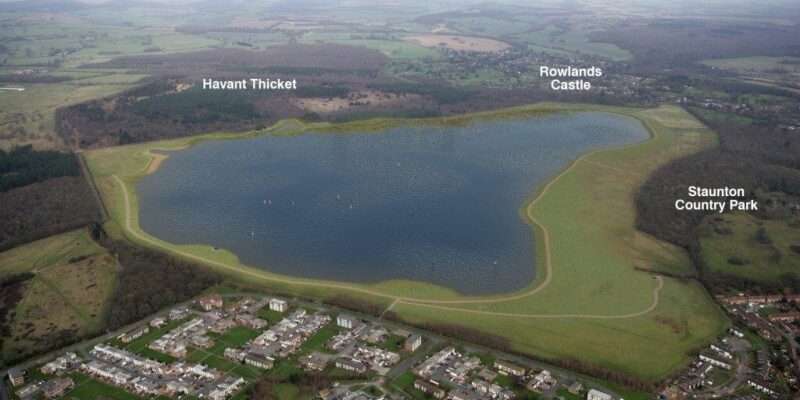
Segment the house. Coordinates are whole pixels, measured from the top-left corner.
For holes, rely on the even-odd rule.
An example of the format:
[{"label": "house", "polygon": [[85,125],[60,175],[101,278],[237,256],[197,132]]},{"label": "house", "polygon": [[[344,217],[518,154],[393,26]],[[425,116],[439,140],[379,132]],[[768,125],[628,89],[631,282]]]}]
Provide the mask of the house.
[{"label": "house", "polygon": [[288,308],[288,303],[284,300],[274,298],[269,300],[269,309],[273,311],[282,312],[280,313],[285,312]]},{"label": "house", "polygon": [[63,355],[47,363],[39,369],[43,374],[50,375],[60,375],[79,366],[81,360],[74,352],[68,352]]},{"label": "house", "polygon": [[212,380],[218,377],[219,373],[216,369],[200,364],[194,364],[187,372],[191,373],[201,378],[201,379]]},{"label": "house", "polygon": [[17,397],[21,399],[25,399],[34,398],[37,394],[41,392],[41,383],[34,383],[25,386],[17,391],[16,392]]},{"label": "house", "polygon": [[733,358],[733,354],[731,352],[724,348],[720,346],[713,344],[711,344],[709,348],[714,351],[716,352],[723,357],[727,359],[731,359]]},{"label": "house", "polygon": [[366,372],[367,368],[363,363],[351,359],[345,358],[338,358],[336,361],[335,366],[346,370],[352,372],[358,373],[362,373]]},{"label": "house", "polygon": [[583,387],[582,383],[581,383],[577,381],[573,381],[567,388],[568,392],[569,392],[576,395],[582,391]]},{"label": "house", "polygon": [[245,297],[229,305],[226,309],[227,312],[233,314],[237,313],[241,311],[246,310],[254,303],[253,299],[249,297]]},{"label": "house", "polygon": [[266,358],[255,354],[249,353],[244,358],[245,364],[253,366],[258,368],[265,369],[271,369],[274,365],[274,359],[270,358]]},{"label": "house", "polygon": [[184,307],[179,307],[181,308],[177,308],[170,310],[168,316],[170,320],[180,320],[188,317],[190,313],[188,309]]},{"label": "house", "polygon": [[612,396],[610,395],[595,389],[592,389],[588,392],[586,400],[612,400]]},{"label": "house", "polygon": [[796,320],[800,318],[800,312],[794,311],[795,312],[779,313],[773,314],[768,317],[770,321],[777,322],[791,322]]},{"label": "house", "polygon": [[202,399],[211,400],[224,400],[235,394],[245,383],[244,379],[236,375],[225,375],[221,381],[216,383],[201,390],[198,396]]},{"label": "house", "polygon": [[27,379],[27,375],[26,371],[19,368],[11,368],[8,372],[8,377],[11,382],[13,386],[18,387],[25,383],[26,379]]},{"label": "house", "polygon": [[777,396],[778,392],[767,384],[753,379],[747,379],[747,385],[761,392],[770,396]]},{"label": "house", "polygon": [[449,399],[456,400],[481,400],[481,396],[470,388],[466,387],[457,387],[449,391]]},{"label": "house", "polygon": [[310,354],[299,358],[299,362],[302,367],[307,370],[312,371],[322,371],[327,365],[329,361],[328,356],[318,352],[314,352]]},{"label": "house", "polygon": [[248,353],[240,349],[234,348],[230,348],[230,347],[225,349],[223,353],[224,357],[233,360],[240,362],[244,362],[243,361],[247,354]]},{"label": "house", "polygon": [[418,389],[424,393],[428,394],[437,399],[441,399],[445,397],[446,393],[445,391],[436,385],[431,383],[418,379],[414,381],[414,388]]},{"label": "house", "polygon": [[525,375],[526,368],[510,362],[498,359],[494,363],[494,368],[498,370],[501,374],[508,375],[517,376],[521,376]]},{"label": "house", "polygon": [[223,303],[222,298],[219,294],[215,294],[208,297],[202,298],[199,302],[201,308],[206,311],[209,311],[215,308],[221,308]]},{"label": "house", "polygon": [[417,334],[413,334],[406,338],[406,339],[404,343],[404,348],[409,351],[413,351],[417,350],[420,346],[422,342],[422,337]]},{"label": "house", "polygon": [[340,314],[337,318],[337,325],[344,328],[348,329],[352,329],[358,322],[358,320],[354,317],[348,315],[342,314]]},{"label": "house", "polygon": [[190,338],[190,343],[198,347],[207,349],[213,346],[215,342],[212,338],[204,335],[196,335]]},{"label": "house", "polygon": [[149,332],[149,327],[145,325],[134,329],[119,336],[118,337],[119,340],[124,343],[129,343],[143,336]]},{"label": "house", "polygon": [[264,328],[268,324],[266,320],[253,316],[252,314],[244,313],[245,314],[240,314],[235,317],[236,322],[241,325],[253,329],[258,330]]},{"label": "house", "polygon": [[153,395],[154,396],[159,394],[159,388],[158,384],[154,379],[141,376],[137,376],[132,382],[135,391],[141,394]]},{"label": "house", "polygon": [[703,354],[701,354],[698,358],[702,361],[708,362],[710,364],[724,369],[729,370],[731,369],[731,365],[727,363],[711,357],[707,355]]},{"label": "house", "polygon": [[534,377],[527,383],[526,388],[531,391],[538,392],[543,392],[549,390],[556,382],[551,373],[547,370],[543,370]]},{"label": "house", "polygon": [[512,400],[516,395],[514,392],[507,388],[502,387],[496,384],[478,379],[471,382],[472,386],[477,393],[481,395],[481,399],[487,397],[492,399],[501,400]]},{"label": "house", "polygon": [[162,327],[166,324],[166,319],[162,317],[155,317],[157,318],[152,319],[149,324],[152,328],[158,329]]}]

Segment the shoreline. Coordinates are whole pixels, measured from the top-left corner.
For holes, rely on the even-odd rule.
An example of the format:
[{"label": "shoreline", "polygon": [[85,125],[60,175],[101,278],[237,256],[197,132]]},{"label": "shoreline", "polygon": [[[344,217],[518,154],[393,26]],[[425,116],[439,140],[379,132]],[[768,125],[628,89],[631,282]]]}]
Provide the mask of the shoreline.
[{"label": "shoreline", "polygon": [[[643,119],[625,112],[594,109],[595,105],[574,105],[560,108],[555,103],[536,103],[531,105],[451,116],[413,119],[393,118],[380,118],[342,123],[316,123],[308,124],[295,119],[283,119],[262,130],[231,133],[213,133],[183,138],[167,140],[166,142],[186,141],[176,147],[153,147],[147,146],[165,142],[161,141],[124,145],[129,146],[146,146],[146,150],[138,153],[137,157],[149,158],[147,166],[138,172],[122,178],[131,178],[127,185],[118,176],[114,176],[125,191],[125,197],[136,198],[135,184],[140,179],[157,171],[169,155],[155,153],[151,151],[178,151],[187,149],[205,141],[245,139],[270,135],[291,136],[312,133],[337,133],[352,132],[371,133],[401,126],[434,126],[438,125],[459,126],[471,123],[496,120],[505,120],[570,113],[601,112],[637,120],[648,133],[647,139],[620,146],[594,149],[575,158],[541,184],[519,208],[520,217],[533,229],[536,252],[535,276],[527,285],[514,291],[475,295],[461,293],[451,288],[423,281],[408,279],[391,279],[373,282],[357,282],[286,275],[249,265],[237,260],[244,268],[262,273],[265,279],[278,280],[290,284],[329,286],[328,282],[335,283],[337,288],[360,291],[365,287],[381,286],[404,282],[426,285],[445,292],[451,292],[458,299],[414,298],[367,290],[367,294],[388,298],[393,301],[392,307],[400,303],[419,305],[440,305],[437,308],[459,310],[464,308],[445,307],[441,305],[498,303],[516,300],[531,296],[546,288],[552,279],[553,270],[548,231],[534,216],[533,209],[537,202],[546,195],[550,187],[576,167],[579,162],[594,154],[642,145],[658,139],[657,133]],[[162,240],[144,231],[137,222],[133,226],[126,217],[126,230],[139,238],[168,251],[177,251],[175,247],[183,246]],[[190,257],[197,261],[218,264],[209,259]],[[655,301],[650,310],[657,304],[659,286],[654,293]],[[543,277],[539,270],[543,265],[545,273]],[[189,246],[209,246],[197,243]],[[127,201],[126,212],[132,203]],[[286,131],[280,129],[293,124]],[[215,250],[229,252],[224,248]],[[126,186],[131,186],[130,195]],[[179,252],[185,257],[189,253]],[[586,314],[577,317],[591,317]],[[137,230],[143,234],[133,233]],[[597,316],[603,318],[612,316]]]},{"label": "shoreline", "polygon": [[[639,266],[655,268],[689,268],[691,263],[684,250],[635,230],[636,211],[632,196],[653,171],[672,160],[717,145],[716,134],[679,107],[667,106],[645,109],[579,104],[546,103],[438,121],[433,123],[462,123],[480,118],[506,118],[556,112],[597,111],[635,118],[650,132],[650,138],[620,147],[599,149],[576,158],[546,181],[517,211],[534,228],[537,263],[541,271],[549,253],[552,271],[545,287],[546,273],[537,273],[535,279],[519,291],[494,295],[466,296],[444,287],[404,279],[365,284],[289,277],[244,265],[234,254],[223,249],[212,251],[210,245],[175,245],[150,236],[137,226],[138,210],[136,196],[132,196],[135,179],[151,167],[152,158],[144,153],[153,148],[170,151],[206,140],[248,137],[269,133],[297,134],[301,125],[285,120],[266,130],[233,134],[215,133],[199,138],[184,138],[94,150],[87,156],[92,175],[109,207],[111,219],[105,226],[112,239],[127,240],[213,269],[234,285],[253,290],[323,302],[342,295],[374,308],[391,311],[410,324],[446,324],[492,334],[508,341],[514,350],[544,357],[570,357],[647,380],[658,380],[686,364],[690,350],[704,345],[726,327],[726,321],[700,284],[661,277],[633,268]],[[328,132],[418,124],[422,122],[379,120],[322,129]],[[632,355],[639,351],[657,355],[659,362],[643,365]],[[658,321],[685,321],[679,333]],[[615,335],[614,345],[591,345],[607,335]],[[528,221],[527,210],[534,214],[535,221]],[[537,222],[546,228],[548,242],[545,246],[545,233]],[[640,332],[651,332],[648,340]]]}]

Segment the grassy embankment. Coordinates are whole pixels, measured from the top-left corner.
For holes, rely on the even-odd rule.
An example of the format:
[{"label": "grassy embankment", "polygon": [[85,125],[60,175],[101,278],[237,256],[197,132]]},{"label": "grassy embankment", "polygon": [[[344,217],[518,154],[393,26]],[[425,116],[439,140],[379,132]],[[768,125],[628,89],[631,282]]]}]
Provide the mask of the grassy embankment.
[{"label": "grassy embankment", "polygon": [[11,336],[4,341],[0,354],[4,360],[18,359],[22,356],[46,350],[67,336],[81,336],[97,333],[102,328],[106,302],[115,285],[114,260],[104,249],[91,240],[85,229],[61,234],[23,245],[0,254],[0,276],[31,271],[36,275],[25,283],[21,300],[11,312],[9,318]]},{"label": "grassy embankment", "polygon": [[410,321],[460,324],[508,338],[514,349],[547,357],[572,357],[648,380],[657,380],[689,361],[688,351],[708,342],[726,326],[726,320],[699,284],[666,278],[654,279],[651,274],[635,271],[635,267],[682,272],[692,267],[686,252],[634,230],[635,210],[633,202],[635,191],[655,169],[673,159],[716,144],[713,133],[679,107],[665,107],[648,110],[587,105],[543,104],[457,117],[410,121],[381,119],[340,125],[318,124],[304,127],[298,122],[284,122],[269,130],[282,134],[298,134],[308,130],[336,132],[376,131],[396,124],[466,124],[480,119],[525,117],[544,113],[578,111],[606,111],[638,118],[652,131],[651,140],[621,148],[592,152],[577,159],[521,207],[521,215],[537,231],[538,277],[523,290],[508,294],[478,297],[462,296],[449,289],[419,282],[396,280],[367,285],[286,277],[245,266],[230,251],[213,251],[210,245],[175,245],[150,236],[138,227],[138,208],[134,184],[137,178],[153,171],[162,158],[152,156],[151,149],[180,149],[202,140],[237,138],[268,133],[218,134],[97,150],[87,153],[89,166],[112,216],[107,229],[114,235],[210,266],[234,280],[262,289],[319,298],[343,294],[388,306]]}]

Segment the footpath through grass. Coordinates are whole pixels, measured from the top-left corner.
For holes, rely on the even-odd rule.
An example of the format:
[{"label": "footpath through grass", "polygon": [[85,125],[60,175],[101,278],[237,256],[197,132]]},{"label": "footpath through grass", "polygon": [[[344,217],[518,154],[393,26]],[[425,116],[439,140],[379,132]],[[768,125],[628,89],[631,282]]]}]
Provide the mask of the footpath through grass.
[{"label": "footpath through grass", "polygon": [[[547,357],[571,357],[648,380],[657,380],[687,363],[690,351],[711,341],[728,323],[699,284],[655,277],[636,268],[684,272],[692,267],[686,252],[635,230],[634,193],[653,171],[671,160],[716,145],[716,135],[679,107],[663,106],[656,109],[636,109],[601,106],[543,103],[536,105],[456,117],[407,121],[383,119],[339,125],[286,122],[261,133],[217,134],[97,150],[87,153],[87,161],[112,216],[107,228],[112,234],[198,262],[219,270],[229,278],[260,289],[323,298],[343,294],[389,307],[409,321],[457,324],[505,337],[516,350]],[[532,285],[514,293],[480,297],[464,297],[448,289],[416,281],[390,281],[373,284],[354,284],[285,277],[245,266],[230,251],[213,251],[209,245],[175,245],[150,236],[139,228],[135,180],[151,171],[152,149],[180,149],[202,140],[249,137],[255,134],[299,134],[307,130],[338,132],[377,131],[398,124],[468,124],[487,119],[526,117],[547,112],[605,111],[640,119],[653,134],[651,140],[622,148],[596,151],[577,159],[521,208],[521,217],[529,221],[536,232],[539,273]]]},{"label": "footpath through grass", "polygon": [[17,361],[29,355],[50,349],[62,343],[69,342],[69,338],[95,334],[101,331],[106,310],[106,303],[116,285],[115,264],[112,256],[90,239],[88,232],[84,229],[65,233],[23,245],[0,254],[0,277],[20,272],[34,272],[34,276],[23,284],[20,299],[8,317],[9,336],[0,349],[0,357],[7,361]]}]

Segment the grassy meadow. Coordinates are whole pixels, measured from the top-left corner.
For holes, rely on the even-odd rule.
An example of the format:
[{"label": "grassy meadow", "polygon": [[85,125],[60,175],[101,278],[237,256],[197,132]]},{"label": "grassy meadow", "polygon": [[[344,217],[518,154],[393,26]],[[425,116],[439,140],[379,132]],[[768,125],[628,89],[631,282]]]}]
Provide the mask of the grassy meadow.
[{"label": "grassy meadow", "polygon": [[6,132],[6,135],[0,135],[0,148],[7,149],[16,145],[31,144],[38,149],[65,149],[65,144],[55,131],[54,118],[54,111],[60,107],[106,96],[123,91],[131,86],[130,82],[124,83],[126,75],[114,75],[110,77],[102,77],[111,80],[106,82],[98,81],[99,77],[87,77],[88,82],[81,84],[82,80],[59,83],[14,85],[25,87],[24,91],[0,91],[0,132]]},{"label": "grassy meadow", "polygon": [[[726,214],[707,216],[700,228],[700,242],[704,259],[709,268],[716,271],[754,279],[774,282],[779,281],[784,273],[800,271],[800,219],[794,218],[783,220],[762,220],[746,213],[726,213]],[[763,228],[769,238],[769,242],[759,241],[757,235],[759,228]]]},{"label": "grassy meadow", "polygon": [[59,342],[67,334],[79,336],[98,333],[102,327],[107,300],[112,293],[116,283],[115,272],[116,264],[112,256],[91,240],[86,230],[78,230],[54,236],[34,242],[0,253],[0,276],[24,272],[34,272],[34,277],[26,282],[19,302],[9,315],[11,336],[4,341],[0,353],[3,359],[12,359],[44,350]]},{"label": "grassy meadow", "polygon": [[[545,357],[572,357],[648,380],[659,379],[689,362],[688,352],[709,342],[728,325],[724,317],[698,283],[687,283],[638,271],[634,268],[685,272],[692,266],[685,251],[634,230],[634,193],[652,171],[670,160],[715,145],[716,135],[679,107],[663,106],[656,109],[635,109],[588,105],[543,103],[531,106],[448,118],[409,121],[384,119],[340,125],[285,122],[263,131],[234,134],[219,133],[187,138],[87,151],[88,165],[112,216],[106,227],[111,234],[212,267],[233,280],[256,288],[317,298],[343,294],[389,307],[411,322],[440,322],[464,325],[508,338],[515,349]],[[234,254],[224,250],[215,251],[207,244],[175,245],[150,236],[139,227],[135,180],[156,168],[159,159],[150,150],[181,149],[203,140],[232,139],[261,134],[300,134],[305,130],[340,132],[365,130],[372,131],[398,124],[467,124],[481,119],[522,117],[547,112],[606,111],[639,118],[652,132],[651,140],[617,149],[595,151],[576,160],[520,208],[520,214],[537,232],[539,276],[530,286],[515,293],[478,297],[462,296],[446,288],[414,281],[390,281],[373,284],[354,284],[287,277],[252,268],[240,263]],[[646,361],[639,354],[653,354]]]}]

